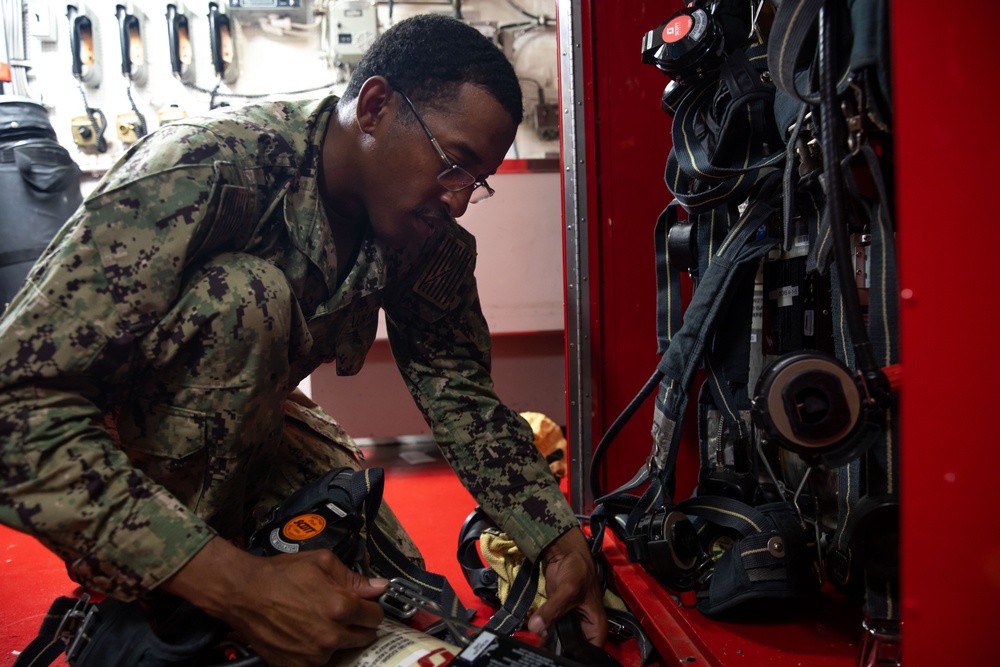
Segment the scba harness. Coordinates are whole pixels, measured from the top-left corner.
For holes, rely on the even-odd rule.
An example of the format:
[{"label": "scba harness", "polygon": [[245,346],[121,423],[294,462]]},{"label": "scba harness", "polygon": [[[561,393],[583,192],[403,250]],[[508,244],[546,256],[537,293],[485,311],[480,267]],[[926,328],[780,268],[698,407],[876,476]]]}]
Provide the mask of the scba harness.
[{"label": "scba harness", "polygon": [[[524,626],[528,614],[538,601],[541,572],[541,564],[521,557],[509,560],[496,554],[485,563],[483,556],[488,550],[487,541],[506,543],[511,542],[481,507],[477,506],[467,517],[459,531],[457,558],[465,578],[476,597],[497,610],[483,626],[485,630],[509,634]],[[613,667],[619,663],[606,651],[589,643],[584,636],[575,613],[571,612],[555,622],[549,632],[551,644],[559,645],[561,653],[586,665],[596,667]],[[607,605],[607,568],[602,554],[594,554],[598,578],[605,595],[609,634],[614,637],[636,641],[641,662],[644,666],[653,655],[653,645],[638,621],[624,604]],[[504,573],[507,584],[501,592],[500,575],[493,565],[497,565]]]},{"label": "scba harness", "polygon": [[[250,648],[229,640],[230,628],[189,603],[172,596],[157,596],[154,600],[122,602],[110,598],[94,603],[86,593],[81,599],[61,597],[55,601],[43,621],[37,638],[19,655],[13,667],[39,667],[50,664],[65,652],[67,662],[73,667],[192,667],[213,665],[264,667],[265,663]],[[249,551],[262,557],[313,549],[331,549],[347,567],[368,573],[369,566],[384,577],[404,579],[411,587],[440,606],[441,612],[458,619],[469,616],[445,578],[419,568],[406,558],[376,524],[375,518],[381,504],[384,474],[380,467],[359,471],[345,467],[332,470],[292,495],[275,510],[269,522],[251,536]]]},{"label": "scba harness", "polygon": [[[708,616],[725,612],[753,599],[808,598],[828,579],[842,586],[864,579],[867,633],[875,627],[882,641],[898,621],[898,564],[895,550],[898,450],[892,372],[898,362],[894,237],[890,196],[882,173],[891,156],[887,64],[887,3],[837,0],[759,1],[693,1],[643,38],[643,60],[670,76],[660,105],[672,119],[673,146],[666,161],[665,181],[674,197],[656,223],[658,365],[656,371],[596,447],[590,477],[597,505],[590,519],[599,537],[609,528],[626,544],[629,557],[674,591],[694,591],[697,608]],[[632,480],[610,493],[601,492],[601,466],[610,443],[640,405],[655,393],[652,451]],[[676,502],[675,469],[683,422],[695,395],[700,459],[696,494]],[[681,279],[686,272],[694,286],[689,305],[682,312]]]}]

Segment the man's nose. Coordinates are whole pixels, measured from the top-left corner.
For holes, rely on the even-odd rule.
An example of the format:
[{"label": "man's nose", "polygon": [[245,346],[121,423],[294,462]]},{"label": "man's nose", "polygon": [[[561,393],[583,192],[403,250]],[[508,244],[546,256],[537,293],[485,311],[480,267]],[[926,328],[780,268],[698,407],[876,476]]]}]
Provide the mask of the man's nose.
[{"label": "man's nose", "polygon": [[441,197],[441,201],[448,207],[450,215],[454,218],[459,218],[465,213],[468,207],[474,187],[469,187],[458,191],[453,191],[445,189]]}]

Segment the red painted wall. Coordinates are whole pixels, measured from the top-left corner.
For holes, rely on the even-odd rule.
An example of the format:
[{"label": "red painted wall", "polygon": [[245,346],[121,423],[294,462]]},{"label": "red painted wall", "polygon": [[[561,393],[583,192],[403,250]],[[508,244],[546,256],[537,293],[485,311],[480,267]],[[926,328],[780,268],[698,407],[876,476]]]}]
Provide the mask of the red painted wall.
[{"label": "red painted wall", "polygon": [[901,351],[904,374],[901,414],[902,466],[903,640],[908,665],[975,665],[996,661],[997,601],[1000,597],[1000,525],[995,508],[1000,469],[1000,433],[994,423],[998,410],[996,384],[1000,369],[996,340],[1000,283],[996,156],[1000,153],[1000,127],[994,119],[999,99],[995,69],[1000,5],[981,1],[962,7],[921,0],[895,0],[892,5],[898,231],[901,296]]}]

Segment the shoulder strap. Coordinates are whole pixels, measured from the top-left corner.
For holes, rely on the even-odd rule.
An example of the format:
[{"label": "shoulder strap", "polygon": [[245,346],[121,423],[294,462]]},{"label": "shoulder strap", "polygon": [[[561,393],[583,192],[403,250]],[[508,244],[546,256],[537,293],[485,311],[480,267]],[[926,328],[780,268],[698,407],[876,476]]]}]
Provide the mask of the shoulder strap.
[{"label": "shoulder strap", "polygon": [[368,553],[372,565],[385,576],[391,578],[402,577],[419,588],[423,594],[441,605],[442,610],[451,617],[469,619],[474,611],[464,608],[455,592],[445,577],[420,568],[410,561],[380,529],[375,519],[381,505],[384,480],[384,471],[380,468],[370,468],[355,474],[353,479],[354,495],[366,495],[365,507]]},{"label": "shoulder strap", "polygon": [[[667,347],[647,388],[655,381],[659,383],[653,427],[653,448],[647,461],[628,483],[597,499],[592,521],[601,536],[606,525],[624,539],[633,533],[641,518],[666,503],[671,503],[674,490],[674,470],[680,433],[680,423],[685,410],[693,376],[702,363],[706,347],[711,345],[712,337],[728,306],[729,296],[747,273],[746,268],[753,264],[779,242],[766,232],[766,224],[776,212],[774,199],[780,190],[780,175],[775,172],[768,176],[753,201],[707,260],[681,325],[676,331],[666,330],[659,342]],[[670,323],[680,321],[680,300],[669,304],[670,314],[658,316],[658,321]],[[679,277],[678,272],[670,269],[668,257],[658,254],[659,273]],[[631,493],[648,483],[647,490],[638,498]],[[617,517],[624,513],[628,517],[623,521]],[[658,248],[664,248],[662,241],[658,241]]]}]

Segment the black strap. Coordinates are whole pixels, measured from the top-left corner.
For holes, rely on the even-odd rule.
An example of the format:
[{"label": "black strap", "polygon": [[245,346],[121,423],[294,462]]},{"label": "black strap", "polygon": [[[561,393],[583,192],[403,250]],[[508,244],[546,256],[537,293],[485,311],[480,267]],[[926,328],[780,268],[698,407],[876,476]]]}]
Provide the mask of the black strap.
[{"label": "black strap", "polygon": [[355,497],[365,498],[365,505],[368,554],[373,566],[385,576],[390,578],[401,577],[418,586],[423,594],[441,605],[443,612],[451,618],[469,619],[474,611],[464,607],[445,577],[422,569],[409,560],[381,530],[375,519],[381,503],[384,483],[384,471],[380,468],[368,468],[353,478]]},{"label": "black strap", "polygon": [[[729,304],[728,299],[741,276],[746,278],[745,268],[758,260],[779,242],[767,234],[766,223],[776,210],[772,201],[780,188],[780,175],[774,171],[766,177],[758,191],[758,196],[730,230],[705,263],[705,268],[689,304],[681,327],[670,336],[668,346],[658,366],[662,379],[657,397],[653,430],[653,448],[645,464],[628,483],[597,500],[592,521],[602,535],[604,526],[608,526],[624,540],[633,533],[641,518],[661,507],[666,499],[671,502],[674,489],[674,470],[680,434],[679,426],[686,407],[689,388],[717,325]],[[649,483],[640,497],[636,498],[631,493]],[[669,270],[667,257],[658,257],[658,262]],[[625,508],[628,516],[623,522],[617,513]],[[671,315],[657,319],[670,322],[677,316]],[[681,303],[672,305],[679,310]]]},{"label": "black strap", "polygon": [[514,578],[507,596],[499,610],[493,614],[484,627],[488,629],[499,633],[510,634],[522,627],[526,616],[531,606],[537,591],[541,564],[525,559]]},{"label": "black strap", "polygon": [[[67,642],[76,635],[75,623],[70,634],[70,628],[66,627],[67,614],[76,609],[81,615],[75,620],[80,623],[93,605],[75,598],[59,597],[53,603],[43,619],[37,635],[21,652],[13,663],[13,667],[45,667],[51,664],[63,654],[67,646]],[[60,632],[60,628],[66,628],[66,634]]]},{"label": "black strap", "polygon": [[774,529],[773,522],[761,512],[753,507],[730,498],[718,496],[700,496],[680,502],[678,507],[687,514],[698,516],[713,523],[738,532],[741,536],[746,537],[762,533],[769,533]]},{"label": "black strap", "polygon": [[745,48],[733,50],[722,67],[719,79],[706,82],[693,89],[682,98],[674,118],[672,130],[673,147],[669,153],[665,173],[665,183],[678,200],[690,214],[709,213],[727,202],[732,206],[744,200],[758,181],[760,170],[780,164],[785,158],[780,137],[774,132],[773,111],[774,89],[766,75],[766,45],[755,41]]}]

